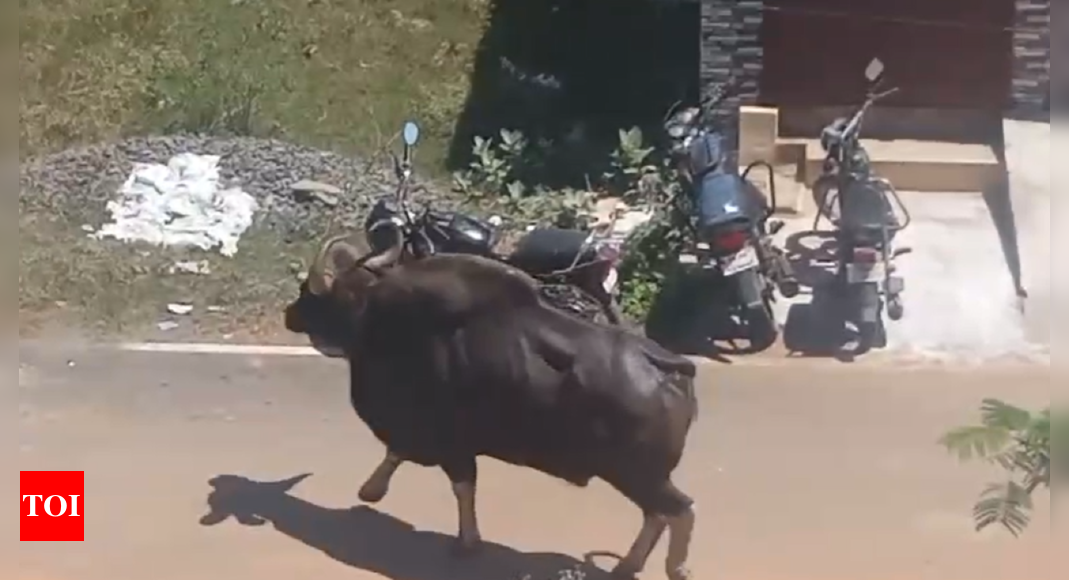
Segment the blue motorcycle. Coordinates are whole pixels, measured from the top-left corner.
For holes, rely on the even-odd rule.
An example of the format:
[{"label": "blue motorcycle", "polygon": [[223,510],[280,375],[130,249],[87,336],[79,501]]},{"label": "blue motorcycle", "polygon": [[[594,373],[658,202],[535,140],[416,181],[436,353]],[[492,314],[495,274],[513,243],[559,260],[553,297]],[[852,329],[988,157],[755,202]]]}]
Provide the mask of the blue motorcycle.
[{"label": "blue motorcycle", "polygon": [[[779,337],[772,309],[776,289],[787,299],[800,293],[799,283],[783,250],[774,246],[771,238],[786,225],[781,221],[770,219],[777,204],[772,165],[762,161],[754,162],[740,172],[734,157],[724,148],[724,135],[711,114],[724,100],[727,92],[721,87],[699,105],[669,114],[664,127],[671,142],[672,158],[683,185],[682,195],[689,201],[688,222],[694,242],[692,251],[681,255],[680,262],[717,274],[727,285],[730,307],[743,322],[753,351],[765,350]],[[751,171],[760,168],[769,172],[770,200],[748,178]]]}]

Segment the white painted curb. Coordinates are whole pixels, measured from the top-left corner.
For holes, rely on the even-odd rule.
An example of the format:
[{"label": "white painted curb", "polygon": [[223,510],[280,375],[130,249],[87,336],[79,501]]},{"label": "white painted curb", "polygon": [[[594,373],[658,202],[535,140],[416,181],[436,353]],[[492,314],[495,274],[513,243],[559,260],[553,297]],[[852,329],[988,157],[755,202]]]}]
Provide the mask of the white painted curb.
[{"label": "white painted curb", "polygon": [[[1050,367],[1049,359],[1004,360],[959,362],[946,360],[902,357],[895,357],[892,353],[880,354],[851,363],[845,363],[828,358],[776,357],[757,355],[737,357],[726,363],[703,357],[687,357],[699,366],[765,368],[779,367],[804,369],[811,368],[853,370],[880,368],[893,368],[898,371],[935,369],[950,370],[974,370],[978,368],[1005,367],[1017,368],[1024,367]],[[325,357],[324,353],[310,346],[292,346],[243,344],[141,342],[116,344],[118,350],[128,352],[166,354],[258,356],[296,357]]]}]

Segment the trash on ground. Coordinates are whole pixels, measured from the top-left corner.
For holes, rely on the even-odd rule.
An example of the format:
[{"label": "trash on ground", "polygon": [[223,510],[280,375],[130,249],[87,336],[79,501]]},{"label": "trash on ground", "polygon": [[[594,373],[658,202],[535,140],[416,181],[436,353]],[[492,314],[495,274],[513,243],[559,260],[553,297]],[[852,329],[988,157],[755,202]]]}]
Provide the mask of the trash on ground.
[{"label": "trash on ground", "polygon": [[207,275],[211,273],[210,264],[206,261],[185,261],[181,262],[178,262],[171,266],[168,271],[171,274],[176,274],[180,273],[189,274]]},{"label": "trash on ground", "polygon": [[215,314],[228,312],[226,308],[221,306],[207,306],[207,312]]},{"label": "trash on ground", "polygon": [[167,311],[174,315],[183,316],[191,314],[194,310],[193,306],[189,304],[179,303],[172,303],[167,306]]},{"label": "trash on ground", "polygon": [[119,192],[119,199],[107,203],[107,209],[113,220],[91,236],[97,239],[112,238],[127,242],[139,241],[162,246],[196,247],[207,251],[218,247],[221,255],[235,256],[239,239],[252,224],[258,204],[254,198],[237,187],[223,189],[220,184],[219,157],[183,153],[172,158],[167,165],[155,164],[137,164]]},{"label": "trash on ground", "polygon": [[157,328],[161,331],[166,332],[178,329],[180,326],[177,322],[171,321],[165,321],[157,324]]}]

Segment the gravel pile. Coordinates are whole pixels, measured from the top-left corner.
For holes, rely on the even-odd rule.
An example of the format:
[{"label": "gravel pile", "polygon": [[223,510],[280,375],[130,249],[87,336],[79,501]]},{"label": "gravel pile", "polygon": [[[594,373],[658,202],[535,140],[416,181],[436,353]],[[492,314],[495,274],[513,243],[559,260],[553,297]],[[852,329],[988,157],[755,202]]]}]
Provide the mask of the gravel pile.
[{"label": "gravel pile", "polygon": [[[281,141],[268,139],[185,136],[134,137],[120,142],[69,150],[29,161],[20,167],[21,193],[63,208],[92,226],[99,226],[104,214],[106,202],[114,198],[136,163],[166,163],[173,156],[183,153],[220,156],[220,169],[226,186],[239,186],[259,201],[261,210],[256,225],[269,228],[292,241],[319,235],[335,219],[335,224],[348,228],[359,225],[370,206],[380,196],[393,194],[396,182],[391,169],[383,165]],[[445,206],[445,198],[425,184],[418,184],[413,198]],[[320,192],[312,195],[294,190],[293,185],[309,181],[332,186],[339,191]]]}]

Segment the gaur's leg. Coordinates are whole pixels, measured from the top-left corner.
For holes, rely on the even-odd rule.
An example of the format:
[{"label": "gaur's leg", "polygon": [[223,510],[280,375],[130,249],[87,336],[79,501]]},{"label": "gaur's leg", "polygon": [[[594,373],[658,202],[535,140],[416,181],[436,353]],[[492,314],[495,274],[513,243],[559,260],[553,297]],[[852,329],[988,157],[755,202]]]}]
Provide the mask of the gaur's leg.
[{"label": "gaur's leg", "polygon": [[651,553],[659,541],[666,527],[666,520],[657,514],[645,513],[642,527],[627,554],[613,571],[613,575],[618,578],[627,579],[633,578],[643,571]]},{"label": "gaur's leg", "polygon": [[451,483],[454,494],[457,502],[459,527],[456,545],[456,553],[461,556],[473,554],[481,548],[482,540],[478,525],[476,510],[476,493],[477,465],[475,457],[471,457],[452,461],[442,466]]},{"label": "gaur's leg", "polygon": [[691,574],[687,566],[690,547],[696,522],[696,513],[693,499],[681,492],[669,480],[659,495],[658,502],[666,519],[669,532],[669,540],[668,553],[666,560],[666,571],[668,580],[690,580]]},{"label": "gaur's leg", "polygon": [[376,503],[382,500],[387,495],[392,477],[404,460],[387,449],[386,455],[371,475],[361,487],[359,491],[359,498],[365,503]]},{"label": "gaur's leg", "polygon": [[642,572],[650,554],[667,526],[669,533],[669,552],[666,561],[666,569],[669,580],[687,580],[691,577],[686,565],[695,522],[695,515],[692,499],[681,492],[669,481],[652,486],[622,479],[618,481],[606,480],[642,509],[644,514],[644,523],[629,552],[612,572],[615,578],[630,579]]}]

